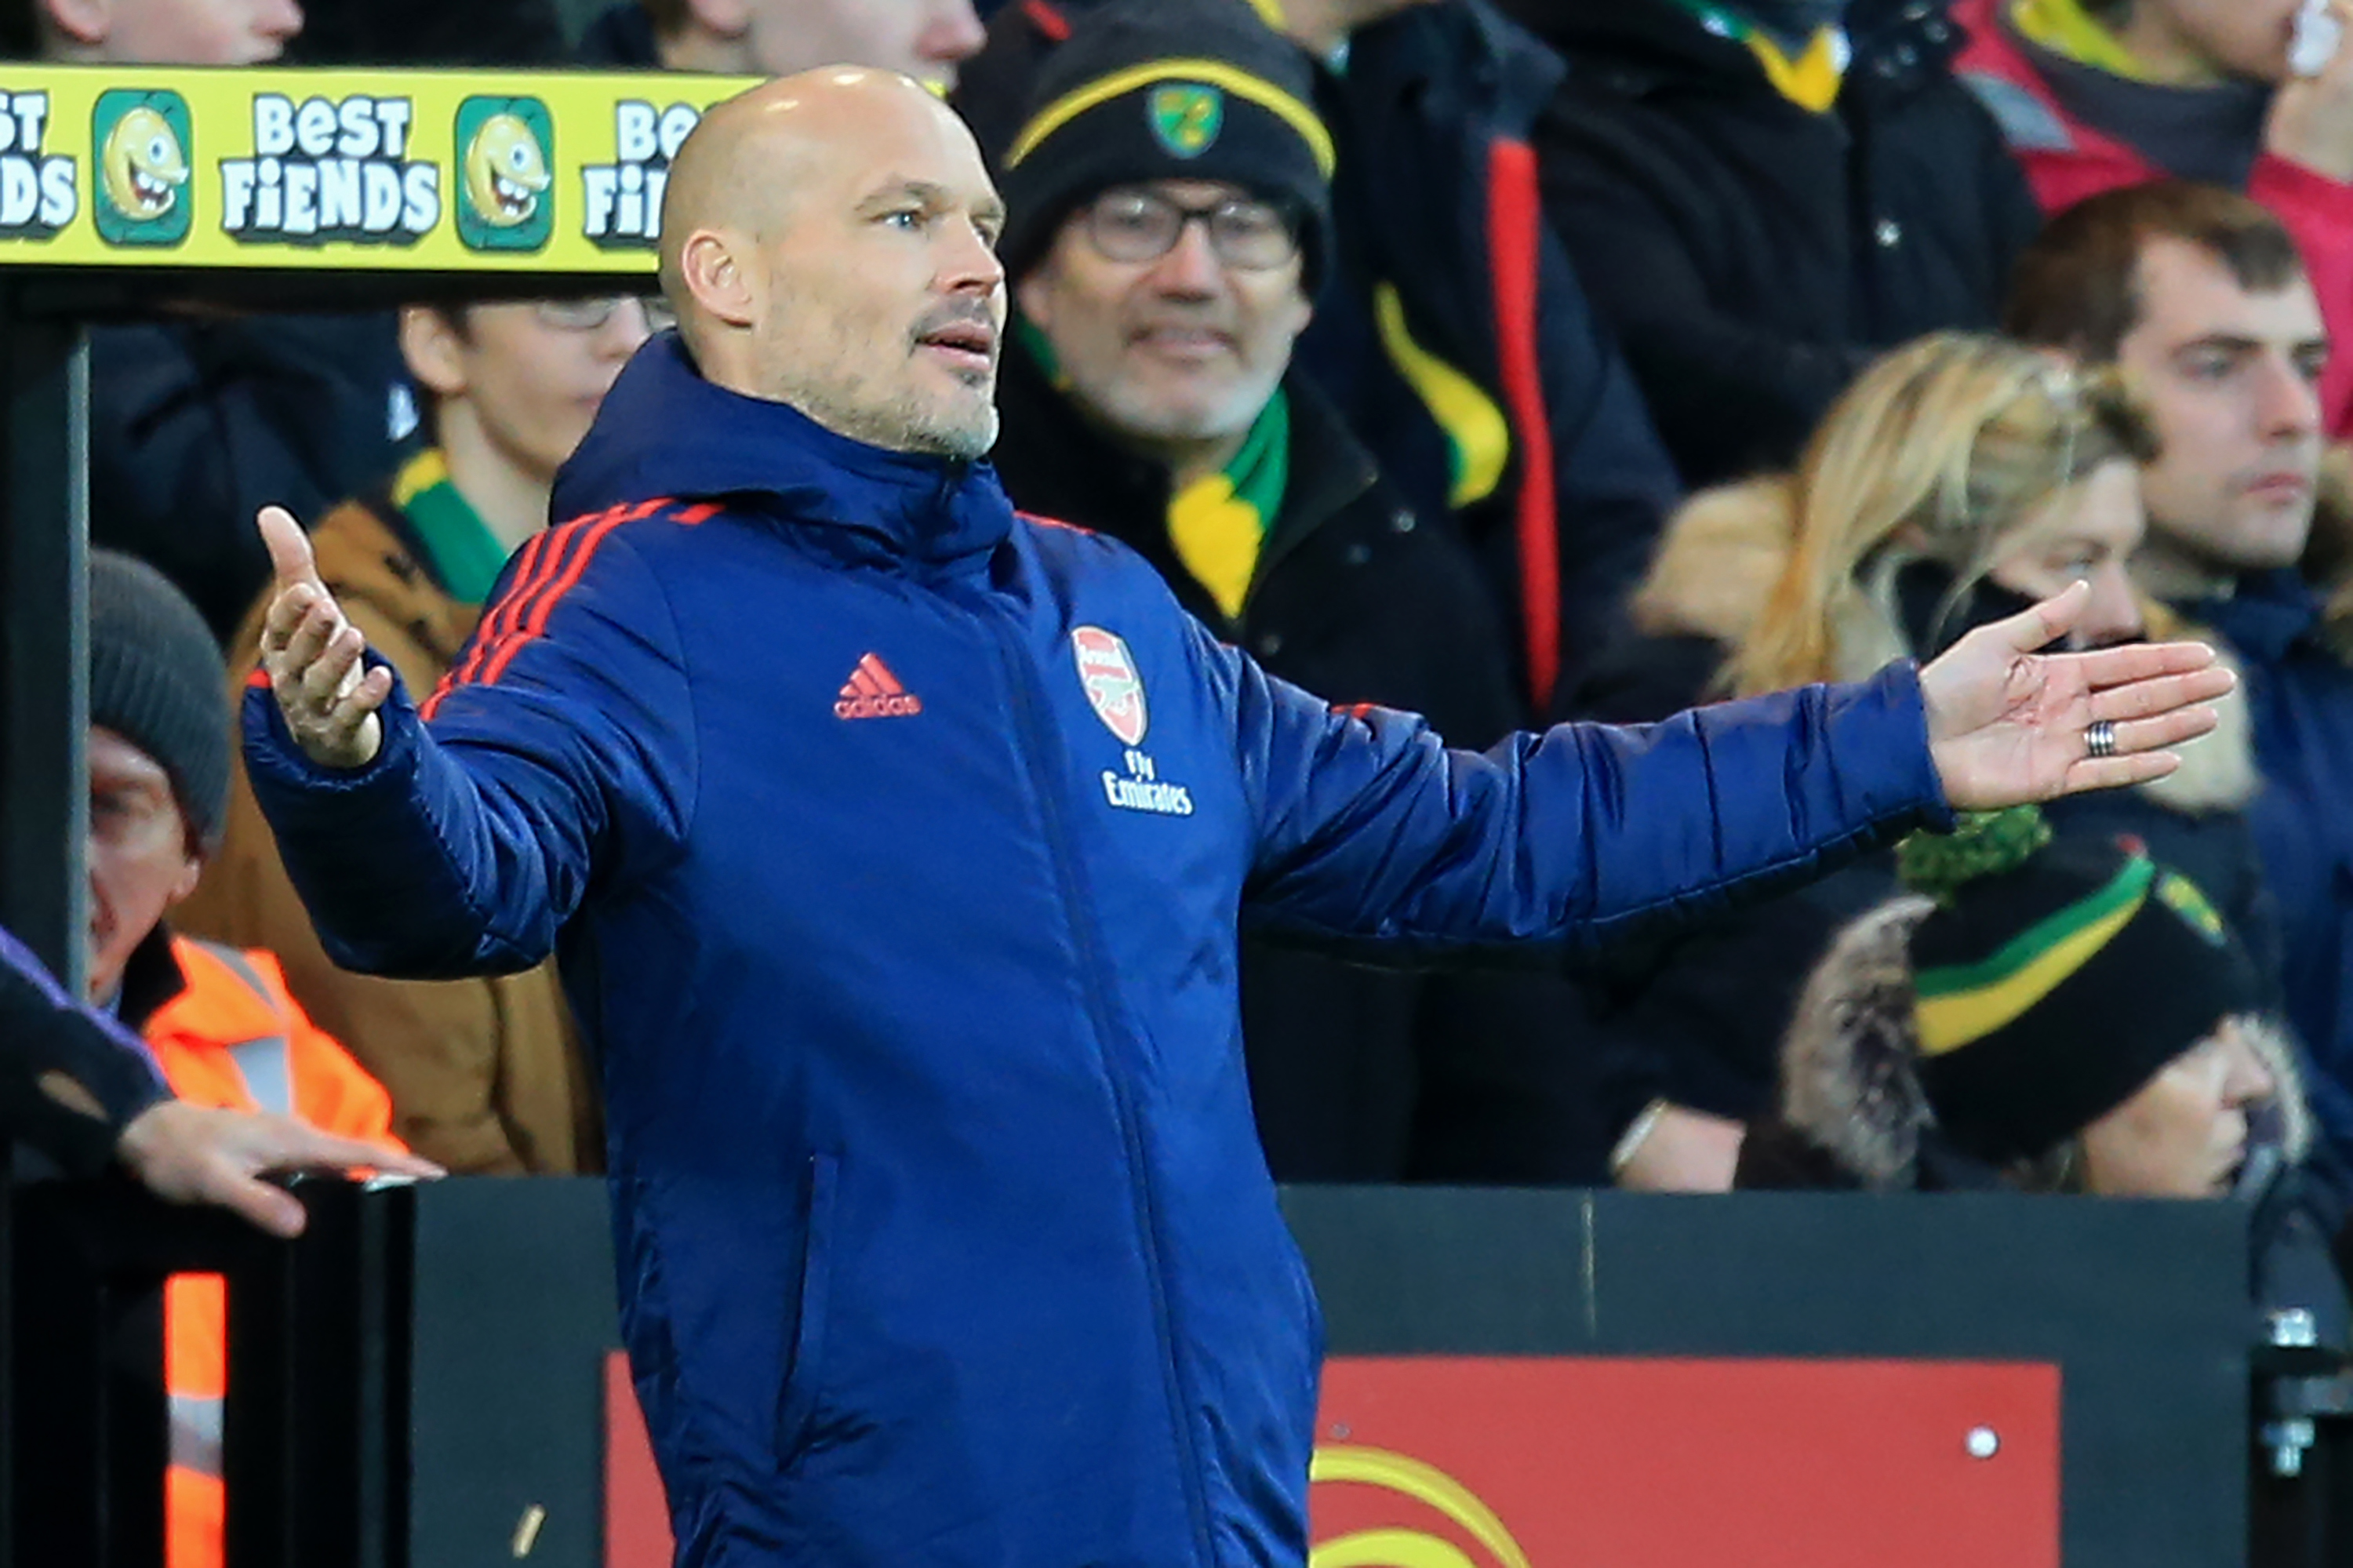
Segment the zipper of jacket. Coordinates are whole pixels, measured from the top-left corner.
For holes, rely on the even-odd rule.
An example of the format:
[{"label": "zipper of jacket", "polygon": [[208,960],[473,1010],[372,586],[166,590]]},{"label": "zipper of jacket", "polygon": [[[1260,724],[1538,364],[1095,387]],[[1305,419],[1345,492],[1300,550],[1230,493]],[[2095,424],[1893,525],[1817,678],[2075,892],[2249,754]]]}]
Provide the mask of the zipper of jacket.
[{"label": "zipper of jacket", "polygon": [[997,610],[982,614],[997,636],[1023,744],[1022,756],[1039,800],[1040,819],[1078,958],[1086,1005],[1129,1160],[1131,1193],[1146,1258],[1156,1333],[1160,1340],[1171,1415],[1200,1562],[1205,1568],[1215,1561],[1200,1457],[1191,1421],[1192,1403],[1178,1352],[1155,1199],[1141,1130],[1125,1076],[1113,1058],[1115,1012],[1103,980],[1105,966],[1064,817],[1065,792],[1044,761],[1055,747],[1041,686],[1020,642],[1019,625]]}]

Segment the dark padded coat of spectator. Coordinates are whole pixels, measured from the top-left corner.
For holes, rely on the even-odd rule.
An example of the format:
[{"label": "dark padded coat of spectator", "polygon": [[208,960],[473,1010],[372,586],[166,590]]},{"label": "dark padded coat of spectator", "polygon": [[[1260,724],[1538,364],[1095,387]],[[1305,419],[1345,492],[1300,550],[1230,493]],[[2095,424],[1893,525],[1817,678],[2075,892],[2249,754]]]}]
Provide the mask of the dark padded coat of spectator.
[{"label": "dark padded coat of spectator", "polygon": [[[1345,71],[1319,70],[1315,105],[1340,149],[1333,197],[1339,242],[1298,356],[1419,514],[1453,513],[1489,575],[1514,641],[1515,680],[1538,716],[1608,639],[1622,598],[1639,577],[1678,485],[1624,362],[1588,305],[1561,248],[1543,228],[1526,136],[1559,75],[1559,62],[1480,0],[1440,0],[1406,7],[1350,37]],[[1018,125],[1034,70],[1087,5],[1034,0],[1000,12],[985,51],[965,67],[955,100],[992,159],[1000,157]],[[1383,298],[1394,298],[1393,331],[1384,342]],[[1404,369],[1395,345],[1401,335],[1416,372]]]},{"label": "dark padded coat of spectator", "polygon": [[1570,72],[1538,132],[1546,209],[1597,305],[1617,333],[1684,480],[1695,487],[1788,464],[1833,397],[1874,351],[1934,329],[1990,327],[1997,320],[2012,258],[2038,226],[2035,206],[1991,119],[1949,73],[1959,35],[1930,0],[1853,0],[1844,17],[1852,54],[1831,110],[1818,113],[1785,98],[1745,44],[1712,31],[1679,0],[1512,0],[1514,11],[1570,61]]},{"label": "dark padded coat of spectator", "polygon": [[269,563],[252,523],[259,507],[276,503],[311,518],[385,471],[392,463],[395,391],[404,378],[389,315],[370,313],[175,318],[90,329],[90,514],[93,542],[144,559],[164,572],[196,605],[217,636],[226,639],[269,577]]}]

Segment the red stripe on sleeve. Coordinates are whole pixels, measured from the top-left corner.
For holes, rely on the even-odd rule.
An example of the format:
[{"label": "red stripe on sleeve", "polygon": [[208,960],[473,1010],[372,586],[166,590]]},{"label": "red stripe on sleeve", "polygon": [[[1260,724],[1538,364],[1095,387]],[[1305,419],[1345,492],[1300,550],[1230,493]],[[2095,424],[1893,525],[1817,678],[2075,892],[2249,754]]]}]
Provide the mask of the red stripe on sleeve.
[{"label": "red stripe on sleeve", "polygon": [[420,716],[428,722],[448,694],[474,680],[494,643],[503,634],[502,627],[538,588],[543,563],[552,567],[552,558],[563,543],[554,537],[564,530],[553,528],[533,535],[524,546],[508,592],[486,609],[465,659],[445,673],[420,709]]},{"label": "red stripe on sleeve", "polygon": [[1490,147],[1488,222],[1503,388],[1523,460],[1515,512],[1524,623],[1531,693],[1539,713],[1548,706],[1558,673],[1560,574],[1552,440],[1537,355],[1539,260],[1542,217],[1535,155],[1525,142],[1500,138]]},{"label": "red stripe on sleeve", "polygon": [[[570,564],[538,598],[522,629],[509,637],[488,662],[480,677],[482,684],[494,684],[514,658],[543,633],[553,609],[578,581],[605,536],[624,523],[638,520],[648,513],[642,506],[608,515],[584,529],[580,546],[572,555]],[[649,504],[655,509],[665,503],[653,503]]]},{"label": "red stripe on sleeve", "polygon": [[[467,661],[445,678],[420,712],[427,720],[449,692],[468,684],[493,684],[523,648],[542,634],[557,603],[580,579],[602,539],[621,524],[642,520],[675,504],[670,497],[659,497],[588,514],[536,535],[525,546],[512,588],[487,614]],[[707,520],[723,509],[713,503],[681,510],[674,519],[689,526]]]}]

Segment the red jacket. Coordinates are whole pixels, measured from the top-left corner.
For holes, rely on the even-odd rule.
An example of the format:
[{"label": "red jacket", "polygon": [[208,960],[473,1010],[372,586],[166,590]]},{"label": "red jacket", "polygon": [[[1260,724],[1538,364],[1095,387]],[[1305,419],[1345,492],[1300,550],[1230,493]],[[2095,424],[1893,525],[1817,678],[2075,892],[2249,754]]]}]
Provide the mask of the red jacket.
[{"label": "red jacket", "polygon": [[[2036,199],[2051,214],[2093,195],[2166,175],[2135,148],[2070,118],[2030,60],[1998,22],[1998,7],[2008,0],[1956,0],[1952,14],[1970,37],[1955,68],[1990,110],[2025,170]],[[2278,217],[2297,241],[2333,342],[2353,346],[2353,187],[2266,152],[2257,155],[2245,193]],[[2324,416],[2334,434],[2353,436],[2353,351],[2334,355],[2320,385]]]}]

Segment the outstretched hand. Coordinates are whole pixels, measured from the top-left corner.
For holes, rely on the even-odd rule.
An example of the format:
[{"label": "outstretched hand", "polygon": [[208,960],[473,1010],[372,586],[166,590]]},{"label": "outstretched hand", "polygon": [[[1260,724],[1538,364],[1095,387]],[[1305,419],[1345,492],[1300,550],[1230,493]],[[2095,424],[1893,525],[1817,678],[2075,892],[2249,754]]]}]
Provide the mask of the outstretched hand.
[{"label": "outstretched hand", "polygon": [[[2230,693],[2236,679],[2203,643],[2137,643],[2085,652],[2042,652],[2071,630],[2089,598],[2082,583],[2019,614],[1974,630],[1920,672],[1932,755],[1949,803],[1958,810],[1997,809],[2090,789],[2136,784],[2166,776],[2180,764],[2169,747],[2209,732],[2219,720],[2209,703]],[[2113,747],[2102,756],[2091,731],[2105,721]]]},{"label": "outstretched hand", "polygon": [[302,1231],[306,1213],[291,1193],[259,1178],[267,1172],[318,1169],[365,1168],[428,1180],[445,1173],[439,1166],[413,1156],[394,1154],[370,1144],[328,1134],[287,1116],[205,1107],[165,1098],[133,1118],[120,1138],[116,1150],[123,1164],[156,1195],[174,1202],[225,1206],[269,1234],[290,1238]]},{"label": "outstretched hand", "polygon": [[390,694],[393,680],[386,668],[364,669],[364,638],[347,620],[318,575],[310,541],[291,514],[272,505],[259,512],[258,524],[271,560],[276,583],[260,637],[260,660],[290,733],[310,759],[325,767],[359,768],[373,760],[381,746],[382,727],[376,711]]}]

